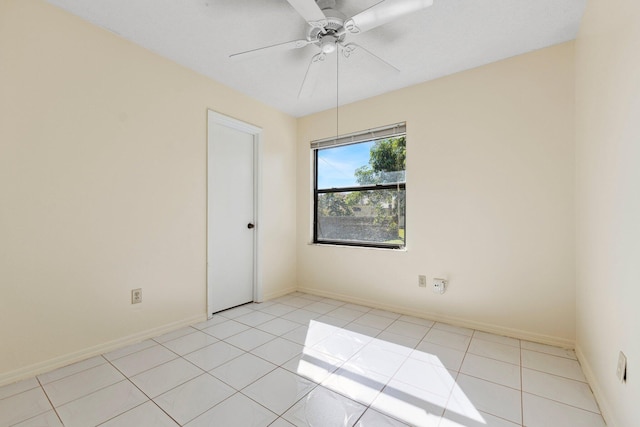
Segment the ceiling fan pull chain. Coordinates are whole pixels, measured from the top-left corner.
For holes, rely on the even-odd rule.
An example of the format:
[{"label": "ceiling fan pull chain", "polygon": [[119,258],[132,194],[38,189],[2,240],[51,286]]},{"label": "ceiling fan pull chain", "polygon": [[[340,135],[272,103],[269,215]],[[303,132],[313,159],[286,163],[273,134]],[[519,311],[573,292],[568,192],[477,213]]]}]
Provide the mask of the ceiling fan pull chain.
[{"label": "ceiling fan pull chain", "polygon": [[[336,55],[336,139],[338,139],[339,135],[339,59],[340,55]],[[344,55],[344,51],[343,49],[343,53]]]}]

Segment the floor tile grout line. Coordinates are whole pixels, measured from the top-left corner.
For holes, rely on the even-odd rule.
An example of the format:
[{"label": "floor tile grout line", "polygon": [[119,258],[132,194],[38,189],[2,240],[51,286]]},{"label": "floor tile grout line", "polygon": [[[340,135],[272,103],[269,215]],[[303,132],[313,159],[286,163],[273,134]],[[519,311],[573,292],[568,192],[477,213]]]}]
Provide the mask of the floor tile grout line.
[{"label": "floor tile grout line", "polygon": [[472,332],[471,338],[470,336],[469,343],[467,345],[465,352],[465,357],[464,355],[463,362],[464,364],[464,358],[466,358],[467,353],[469,352],[469,347],[470,349],[473,334]]},{"label": "floor tile grout line", "polygon": [[4,387],[8,387],[31,379],[32,378],[36,380],[37,384],[26,389],[14,392],[3,397],[0,400],[1,401],[35,389],[40,388],[42,387],[38,379],[37,380],[37,376],[32,376],[34,377],[24,378],[26,379],[19,380],[15,382],[7,384],[4,386],[0,386],[0,390]]},{"label": "floor tile grout line", "polygon": [[[171,359],[150,367],[131,375],[133,377],[151,370],[157,367],[176,360],[178,358],[182,357],[181,355],[159,343],[156,343],[156,345],[174,354],[176,356]],[[127,378],[130,376],[120,370],[116,365],[111,362],[113,361],[107,361],[123,375]],[[136,352],[124,357],[130,356],[140,352]],[[151,349],[154,346],[145,349],[142,351]],[[120,359],[114,359],[114,362]]]},{"label": "floor tile grout line", "polygon": [[366,406],[365,409],[355,421],[352,425],[355,426],[361,420],[364,415],[370,408],[370,406]]},{"label": "floor tile grout line", "polygon": [[181,424],[175,419],[166,411],[161,407],[152,399],[149,400],[154,404],[152,405],[154,405],[165,414],[179,426],[181,426]]},{"label": "floor tile grout line", "polygon": [[[178,356],[182,356],[174,350],[166,345],[168,343],[175,340],[171,340],[163,343],[157,343],[157,344],[178,355]],[[193,352],[208,346],[208,345],[215,344],[215,342],[211,343],[184,354],[189,354]],[[204,334],[217,340],[220,341],[218,338],[206,333],[199,331],[200,332],[204,333]],[[176,339],[184,338],[185,337],[193,334],[190,334],[177,338]]]},{"label": "floor tile grout line", "polygon": [[[275,335],[267,332],[266,331],[262,331],[254,327],[251,327],[251,329],[246,330],[239,333],[220,340],[228,344],[245,352],[249,352],[257,348],[267,344],[277,339],[279,337]],[[273,336],[274,337],[268,340],[270,341],[268,341],[250,349],[251,350],[246,350],[230,342],[227,342],[226,340],[233,337],[245,332],[250,331],[248,330],[254,329],[265,333]],[[188,354],[193,353],[192,351]]]},{"label": "floor tile grout line", "polygon": [[[520,348],[521,346],[522,339],[506,335],[502,335],[498,333],[487,332],[482,330],[474,329],[473,337],[484,341],[487,341],[510,346]],[[504,338],[517,341],[517,345],[505,344],[504,342],[494,341],[489,340],[486,338],[480,336],[476,336],[476,333],[479,333],[491,335],[495,336],[499,338]]]},{"label": "floor tile grout line", "polygon": [[579,360],[576,358],[568,357],[555,354],[538,350],[531,349],[525,348],[521,348],[521,350],[532,352],[549,356],[552,356],[561,359],[575,361],[579,363]]},{"label": "floor tile grout line", "polygon": [[[54,405],[39,378],[35,377],[41,389],[48,401],[52,409],[56,415],[56,416],[62,425],[64,426],[64,423],[57,409]],[[23,422],[28,420],[31,419],[30,417],[29,419],[21,421],[19,422]],[[38,414],[37,417],[38,416],[42,414]],[[36,418],[34,417],[36,416],[32,417],[32,418]]]},{"label": "floor tile grout line", "polygon": [[[429,327],[426,327],[426,330],[422,336],[422,338],[418,339],[418,343],[415,345],[413,349],[415,350],[420,343],[425,339],[426,335],[430,332],[433,327],[433,325]],[[383,331],[383,332],[387,330],[391,325],[388,328]],[[398,334],[396,335],[401,335],[399,334]],[[411,337],[410,337],[408,338],[413,338]]]},{"label": "floor tile grout line", "polygon": [[484,378],[468,373],[460,371],[457,371],[457,373],[463,375],[487,382],[496,385],[507,388],[514,391],[520,392],[523,390],[520,388],[516,388]]},{"label": "floor tile grout line", "polygon": [[474,335],[471,340],[475,339],[485,343],[488,343],[495,344],[503,346],[520,350],[520,346],[519,345],[517,346],[489,340],[484,338],[478,337],[475,336],[475,332],[483,332],[481,331],[474,330]]},{"label": "floor tile grout line", "polygon": [[525,426],[524,425],[524,423],[518,424],[516,423],[512,420],[505,418],[505,417],[490,413],[486,411],[481,411],[479,412],[484,412],[492,416],[516,425],[519,427]]},{"label": "floor tile grout line", "polygon": [[[162,345],[169,342],[177,340],[196,333],[197,332],[201,332],[200,330],[190,325],[185,327],[184,327],[171,332],[159,335],[152,338],[150,339],[156,342],[158,344]],[[193,331],[179,336],[175,338],[172,338],[163,342],[157,341],[157,339],[163,336],[173,332],[177,332],[179,330],[186,329],[188,328],[193,329]]]},{"label": "floor tile grout line", "polygon": [[[227,364],[232,362],[242,356],[241,355],[222,364],[206,372],[215,378],[223,382],[232,388],[237,392],[240,392],[251,385],[265,377],[280,367],[282,367],[274,364],[261,358],[261,360],[264,360],[269,363],[275,366],[275,367],[244,386],[242,388],[238,389],[221,378],[218,377],[210,371],[212,371]],[[260,358],[258,356],[254,355],[253,356]]]},{"label": "floor tile grout line", "polygon": [[[153,345],[140,349],[116,358],[110,359],[108,359],[105,355],[109,353],[105,353],[101,354],[102,357],[109,362],[115,361],[141,352],[146,350],[156,345],[161,345],[161,344],[157,342],[152,338],[148,338],[148,339],[143,340],[121,348],[122,349],[140,344],[146,341],[154,342],[153,343]],[[113,351],[116,351],[120,349],[117,349]]]},{"label": "floor tile grout line", "polygon": [[[563,405],[567,406],[584,411],[594,414],[599,415],[603,415],[599,412],[595,412],[591,410],[572,404],[553,399],[547,396],[542,396],[533,392],[524,390],[522,391],[523,395],[527,394],[553,402]],[[597,405],[597,400],[596,402],[594,398],[594,400]]]},{"label": "floor tile grout line", "polygon": [[[114,419],[119,417],[129,412],[134,410],[139,407],[147,403],[151,402],[155,404],[152,399],[149,399],[125,411],[115,415],[108,419],[103,421],[96,425],[96,427],[100,427]],[[158,408],[161,410],[175,422],[177,423],[175,424],[181,425],[175,420],[161,408]]]},{"label": "floor tile grout line", "polygon": [[[124,376],[125,377],[113,383],[92,391],[88,393],[73,399],[57,406],[55,406],[51,403],[52,406],[58,416],[58,409],[92,395],[104,390],[115,385],[122,383],[126,381],[132,383],[128,377]],[[61,416],[58,417],[61,419]],[[47,397],[48,399],[48,394]]]},{"label": "floor tile grout line", "polygon": [[525,414],[524,405],[524,378],[523,371],[524,369],[523,364],[522,345],[522,341],[520,341],[519,355],[520,357],[520,370],[519,368],[520,376],[520,382],[521,386],[520,395],[521,420],[521,425],[524,426],[524,418]]},{"label": "floor tile grout line", "polygon": [[[216,378],[207,371],[206,371],[194,364],[196,367],[202,371],[202,373],[179,384],[165,391],[157,396],[153,397],[150,396],[134,383],[132,379],[123,373],[121,372],[129,382],[145,396],[147,397],[148,401],[150,401],[177,424],[181,427],[183,425],[160,406],[154,399],[187,383],[188,382],[193,380],[204,375],[209,375],[218,380],[217,378]],[[126,411],[111,418],[113,419],[129,411]],[[183,359],[192,364],[192,362],[186,359],[181,356],[177,356]],[[185,423],[186,424],[191,421],[198,417],[195,417]],[[162,363],[165,364],[177,359],[175,359]],[[144,372],[150,371],[156,367],[143,371]],[[141,404],[136,406],[137,407],[147,402],[142,402]],[[157,367],[162,365],[162,364],[155,366]],[[129,409],[131,410],[136,407]],[[208,410],[212,408],[206,409]],[[199,416],[203,414],[199,414]]]},{"label": "floor tile grout line", "polygon": [[305,398],[311,393],[319,387],[322,385],[316,383],[312,381],[313,384],[315,384],[313,388],[306,393],[297,400],[290,406],[279,415],[281,417],[294,407],[297,403],[301,401]]},{"label": "floor tile grout line", "polygon": [[310,380],[307,380],[315,384],[314,387],[297,400],[280,414],[277,413],[267,407],[254,399],[250,396],[240,391],[236,392],[241,394],[247,398],[271,412],[275,414],[278,418],[282,418],[282,416],[296,404],[319,386],[320,385]]},{"label": "floor tile grout line", "polygon": [[[131,376],[128,376],[121,372],[128,379],[141,391],[146,395],[142,389],[136,385],[133,381],[133,377],[149,372],[154,369],[158,368],[162,366],[175,361],[181,359],[198,369],[202,372],[194,377],[187,380],[167,390],[160,394],[163,394],[180,386],[191,380],[204,374],[208,372],[197,365],[188,359],[181,356],[162,363],[144,371],[142,371]],[[153,399],[152,396],[148,398]],[[153,398],[158,397],[157,395]]]},{"label": "floor tile grout line", "polygon": [[534,368],[527,366],[521,366],[522,369],[526,369],[546,374],[561,378],[562,379],[570,380],[589,385],[589,383],[585,381],[579,380],[561,375],[560,375],[539,369]]},{"label": "floor tile grout line", "polygon": [[[456,384],[459,377],[461,375],[469,376],[489,383],[508,388],[512,390],[521,392],[522,391],[504,385],[489,381],[485,379],[476,377],[462,372],[458,372],[456,379]],[[506,418],[503,416],[496,414],[489,410],[485,409],[480,410],[476,408],[477,411],[483,412],[492,416],[510,422],[508,423],[516,424],[513,420]],[[522,396],[520,399],[520,405],[522,410]],[[448,407],[449,402],[447,402],[447,406],[445,408],[445,412]],[[520,422],[519,426],[523,426],[524,424]],[[521,421],[522,419],[522,411],[521,413]]]},{"label": "floor tile grout line", "polygon": [[518,363],[514,363],[493,357],[485,354],[481,354],[475,353],[472,351],[468,351],[464,354],[468,353],[471,355],[478,357],[495,361],[509,364],[509,365],[521,367],[522,365]]},{"label": "floor tile grout line", "polygon": [[454,385],[450,391],[447,397],[443,411],[440,422],[444,418],[444,414],[445,414],[453,396],[454,391],[457,384],[458,378],[461,372],[457,371],[456,370],[456,375],[454,381]]},{"label": "floor tile grout line", "polygon": [[179,423],[176,419],[176,421],[179,426],[183,426],[188,424],[206,413],[224,402],[229,399],[237,393],[234,388],[234,393],[233,393],[225,398],[219,402],[208,408],[202,412],[184,422],[183,424]]},{"label": "floor tile grout line", "polygon": [[376,409],[377,408],[369,406],[368,405],[367,410],[370,409],[394,420],[406,425],[408,425],[406,421],[400,419],[396,416],[392,414],[384,412],[384,411]]},{"label": "floor tile grout line", "polygon": [[255,403],[276,416],[276,418],[272,423],[276,421],[276,420],[282,416],[279,415],[275,412],[253,399],[251,397],[240,391],[238,391],[231,396],[225,400],[231,399],[230,398],[237,394],[241,394],[241,395]]},{"label": "floor tile grout line", "polygon": [[[94,390],[81,396],[79,396],[71,400],[64,402],[59,405],[55,406],[51,400],[44,386],[48,385],[53,383],[53,382],[42,385],[42,389],[47,397],[51,404],[54,409],[67,405],[80,399],[105,389],[114,385],[122,382],[128,379],[128,377],[108,361],[107,360],[107,364],[111,365],[119,374],[121,374],[123,378],[117,380],[117,381]],[[77,372],[80,373],[88,370]],[[62,378],[68,378],[70,376]],[[97,365],[94,367],[101,366]]]},{"label": "floor tile grout line", "polygon": [[[68,365],[63,366],[54,370],[42,374],[36,375],[34,377],[42,387],[49,384],[56,382],[69,377],[89,370],[106,363],[110,361],[104,357],[104,354],[100,354]],[[104,362],[80,370],[63,376],[54,380],[49,381],[43,384],[39,377],[43,375],[52,373],[58,370],[63,369],[68,367],[97,357],[103,358]]]},{"label": "floor tile grout line", "polygon": [[[178,420],[177,420],[171,416],[171,414],[164,410],[155,400],[151,399],[148,400],[151,402],[159,409],[178,425],[180,426],[183,425],[179,423]],[[144,405],[144,404],[145,403],[141,404]]]}]

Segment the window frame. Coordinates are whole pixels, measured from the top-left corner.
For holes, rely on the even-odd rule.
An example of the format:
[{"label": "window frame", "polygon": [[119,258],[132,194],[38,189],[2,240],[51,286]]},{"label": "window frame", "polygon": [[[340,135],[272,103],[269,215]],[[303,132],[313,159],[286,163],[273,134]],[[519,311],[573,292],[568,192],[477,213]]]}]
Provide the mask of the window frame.
[{"label": "window frame", "polygon": [[[406,249],[406,167],[405,170],[405,181],[401,183],[364,185],[362,186],[338,187],[323,189],[318,189],[318,153],[322,149],[334,148],[340,146],[350,145],[404,136],[406,142],[406,129],[402,123],[403,132],[397,132],[392,135],[385,135],[357,140],[353,142],[341,143],[337,143],[329,145],[324,145],[315,141],[311,143],[313,154],[313,224],[312,243],[319,245],[332,245],[353,247],[376,248],[383,249],[402,250]],[[319,222],[318,213],[318,198],[320,194],[326,194],[352,192],[382,191],[385,190],[401,190],[405,192],[404,218],[404,231],[405,229],[404,243],[400,244],[396,243],[390,244],[379,242],[354,241],[327,239],[319,239],[318,232],[318,226]],[[334,141],[351,137],[353,139],[351,135],[348,136],[335,138]],[[371,133],[372,129],[358,134],[365,135]],[[393,128],[389,126],[381,129]]]}]

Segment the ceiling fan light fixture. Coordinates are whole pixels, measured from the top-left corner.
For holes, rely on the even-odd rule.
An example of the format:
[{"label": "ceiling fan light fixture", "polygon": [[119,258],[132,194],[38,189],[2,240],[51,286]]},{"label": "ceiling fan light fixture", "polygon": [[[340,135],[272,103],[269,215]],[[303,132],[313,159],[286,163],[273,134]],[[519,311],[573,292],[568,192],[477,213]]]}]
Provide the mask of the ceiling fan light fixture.
[{"label": "ceiling fan light fixture", "polygon": [[336,37],[332,35],[328,35],[323,37],[320,41],[320,47],[323,53],[328,54],[335,52],[337,48],[337,43],[339,39]]}]

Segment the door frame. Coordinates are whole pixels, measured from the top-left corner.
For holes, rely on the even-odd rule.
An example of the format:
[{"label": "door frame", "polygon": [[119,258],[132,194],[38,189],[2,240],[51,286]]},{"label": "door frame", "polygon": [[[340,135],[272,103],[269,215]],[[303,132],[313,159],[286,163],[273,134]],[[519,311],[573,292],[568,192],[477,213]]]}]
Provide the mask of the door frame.
[{"label": "door frame", "polygon": [[211,146],[213,142],[210,126],[214,124],[220,125],[252,135],[253,139],[253,200],[253,216],[255,226],[253,236],[253,302],[262,302],[263,298],[261,262],[260,258],[262,237],[261,225],[262,181],[262,128],[256,126],[217,112],[208,108],[207,113],[207,187],[206,238],[207,249],[206,254],[206,284],[207,290],[206,295],[207,319],[212,317],[210,302],[212,287],[209,282],[209,256],[212,240],[210,235],[211,227],[209,227],[209,213],[212,208],[212,200],[209,190],[209,171],[212,163],[209,155],[212,151]]}]

